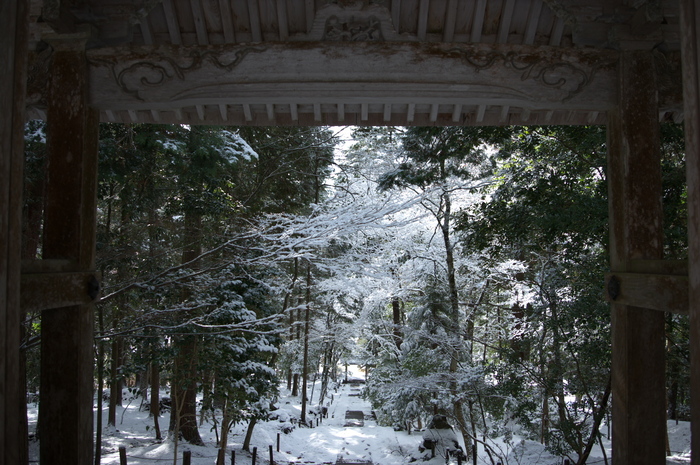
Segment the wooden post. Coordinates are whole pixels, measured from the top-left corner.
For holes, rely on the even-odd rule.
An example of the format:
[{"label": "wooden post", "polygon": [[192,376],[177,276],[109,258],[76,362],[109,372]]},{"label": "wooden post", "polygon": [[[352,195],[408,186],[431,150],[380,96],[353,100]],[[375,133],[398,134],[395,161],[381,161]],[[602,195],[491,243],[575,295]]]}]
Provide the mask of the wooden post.
[{"label": "wooden post", "polygon": [[126,452],[126,448],[122,446],[123,447],[119,447],[119,451],[120,465],[127,465],[127,459]]},{"label": "wooden post", "polygon": [[[626,271],[626,263],[632,259],[661,259],[663,251],[660,150],[657,93],[653,58],[650,52],[622,52],[619,65],[619,107],[608,114],[608,168],[611,266],[613,273]],[[664,463],[666,426],[664,327],[664,312],[640,308],[612,303],[612,321],[613,463],[620,465],[632,464],[639,465]]]},{"label": "wooden post", "polygon": [[280,452],[280,443],[281,433],[278,432],[277,434],[276,449],[277,452]]},{"label": "wooden post", "polygon": [[232,450],[231,453],[231,460],[230,465],[235,465],[235,450]]},{"label": "wooden post", "polygon": [[274,465],[274,459],[273,446],[271,445],[269,445],[269,461],[270,465]]},{"label": "wooden post", "polygon": [[23,382],[20,378],[20,317],[21,227],[24,145],[25,101],[27,76],[28,0],[2,2],[0,21],[3,32],[0,36],[0,62],[4,68],[0,75],[0,166],[0,463],[7,464],[14,463],[27,464],[26,418],[22,416],[20,405],[26,401]]},{"label": "wooden post", "polygon": [[[690,348],[691,378],[691,392],[700,394],[700,16],[700,0],[681,0],[681,33],[684,99],[686,164],[687,174],[688,202],[689,284]],[[691,397],[691,464],[700,464],[700,399],[696,396]]]},{"label": "wooden post", "polygon": [[[70,37],[58,37],[49,41],[54,50],[49,89],[47,142],[48,160],[48,176],[44,231],[43,259],[65,259],[70,265],[70,271],[94,270],[98,132],[98,113],[87,105],[88,80],[87,65],[84,48],[87,34],[77,34]],[[79,305],[46,310],[42,311],[41,382],[39,421],[43,432],[40,448],[41,463],[45,465],[62,464],[93,465],[93,305]]]},{"label": "wooden post", "polygon": [[183,465],[191,465],[191,451],[187,450],[183,451]]},{"label": "wooden post", "polygon": [[256,465],[257,457],[257,447],[254,447],[253,450],[252,461],[252,465]]}]

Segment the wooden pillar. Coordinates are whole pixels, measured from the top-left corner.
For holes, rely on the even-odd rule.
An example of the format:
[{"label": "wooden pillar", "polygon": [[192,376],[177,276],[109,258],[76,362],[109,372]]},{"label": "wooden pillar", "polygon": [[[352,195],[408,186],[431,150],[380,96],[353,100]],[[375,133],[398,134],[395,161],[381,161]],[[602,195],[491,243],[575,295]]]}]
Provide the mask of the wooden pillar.
[{"label": "wooden pillar", "polygon": [[[97,112],[87,106],[88,85],[87,66],[84,48],[86,37],[77,34],[73,37],[60,36],[50,41],[54,51],[51,72],[47,118],[48,181],[44,231],[43,258],[63,260],[68,268],[62,271],[85,271],[94,269],[98,123]],[[42,311],[41,374],[40,408],[41,448],[41,465],[63,464],[92,465],[93,452],[93,305],[79,305]]]},{"label": "wooden pillar", "polygon": [[691,464],[700,464],[700,400],[698,396],[700,392],[700,0],[681,0],[681,34],[684,100],[686,159],[688,196],[689,290],[690,342],[691,384]]},{"label": "wooden pillar", "polygon": [[0,73],[0,464],[26,464],[26,438],[22,435],[20,402],[24,400],[24,391],[19,377],[20,341],[20,270],[22,192],[23,178],[25,103],[27,62],[28,16],[28,1],[4,1],[0,5],[0,23],[3,32],[0,36],[0,62],[2,66]]},{"label": "wooden pillar", "polygon": [[[661,259],[663,254],[663,242],[660,151],[657,94],[652,55],[647,52],[622,52],[619,65],[619,106],[609,113],[608,134],[608,166],[611,268],[613,272],[627,272],[627,262],[636,259]],[[617,304],[612,304],[612,322],[613,462],[617,465],[637,465],[665,463],[666,406],[665,389],[664,312]]]}]

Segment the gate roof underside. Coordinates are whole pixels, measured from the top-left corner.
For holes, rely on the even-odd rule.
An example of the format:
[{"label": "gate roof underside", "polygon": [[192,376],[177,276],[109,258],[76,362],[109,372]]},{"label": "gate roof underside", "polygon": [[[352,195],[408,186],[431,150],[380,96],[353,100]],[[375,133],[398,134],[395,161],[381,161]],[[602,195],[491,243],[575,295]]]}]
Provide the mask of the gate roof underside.
[{"label": "gate roof underside", "polygon": [[617,62],[620,53],[631,50],[654,51],[661,120],[682,121],[679,6],[675,0],[164,0],[32,0],[28,112],[30,118],[45,118],[51,53],[73,40],[87,40],[91,104],[100,110],[101,121],[233,125],[432,125],[605,124],[607,110],[617,103]]}]

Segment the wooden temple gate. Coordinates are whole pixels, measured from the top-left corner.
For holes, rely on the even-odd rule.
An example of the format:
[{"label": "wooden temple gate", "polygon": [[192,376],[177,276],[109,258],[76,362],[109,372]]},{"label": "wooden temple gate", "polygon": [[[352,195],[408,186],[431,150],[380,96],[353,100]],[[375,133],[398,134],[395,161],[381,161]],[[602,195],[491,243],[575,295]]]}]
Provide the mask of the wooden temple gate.
[{"label": "wooden temple gate", "polygon": [[[700,391],[700,0],[114,0],[110,1],[7,0],[0,7],[0,96],[0,465],[25,462],[19,405],[24,395],[19,376],[21,310],[42,310],[41,423],[46,432],[41,441],[41,464],[87,465],[93,462],[93,302],[98,292],[94,271],[98,121],[238,125],[430,125],[607,124],[611,235],[611,272],[606,278],[608,299],[612,302],[613,354],[613,460],[616,465],[665,463],[664,311],[689,312],[691,324],[691,374],[693,395]],[[689,261],[685,263],[663,261],[659,122],[670,119],[685,122],[689,205]],[[20,256],[22,195],[23,125],[28,117],[48,120],[49,173],[42,260],[23,263]],[[700,400],[692,399],[692,463],[700,464]]]}]

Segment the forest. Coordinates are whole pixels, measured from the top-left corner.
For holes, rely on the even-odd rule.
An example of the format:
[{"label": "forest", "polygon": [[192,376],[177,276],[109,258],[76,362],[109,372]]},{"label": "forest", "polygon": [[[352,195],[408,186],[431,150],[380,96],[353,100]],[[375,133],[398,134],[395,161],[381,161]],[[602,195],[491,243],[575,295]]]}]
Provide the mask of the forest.
[{"label": "forest", "polygon": [[[97,268],[102,278],[101,300],[95,306],[95,396],[110,403],[106,418],[98,408],[95,432],[98,458],[103,427],[115,426],[125,390],[148,400],[154,438],[200,445],[201,420],[208,417],[217,427],[218,447],[225,451],[231,427],[245,424],[248,442],[256,423],[271,417],[282,385],[300,399],[302,425],[310,409],[327,401],[345,366],[358,363],[367,371],[365,398],[372,404],[379,424],[407,431],[424,429],[434,415],[445,415],[463,442],[467,459],[476,453],[497,460],[490,440],[519,434],[545,445],[552,454],[582,465],[601,438],[601,425],[609,424],[611,388],[610,306],[603,299],[603,275],[609,270],[605,127],[287,127],[218,127],[101,124],[97,230]],[[682,126],[662,125],[663,200],[666,259],[685,259],[687,250],[685,163]],[[45,182],[45,127],[34,120],[25,127],[26,150],[23,258],[40,258]],[[687,316],[666,314],[667,411],[669,420],[688,420],[690,384]],[[28,399],[40,391],[41,314],[25,314],[22,347]],[[165,402],[172,408],[169,424],[160,424],[158,413]],[[319,382],[320,390],[311,404],[306,392]]]}]

